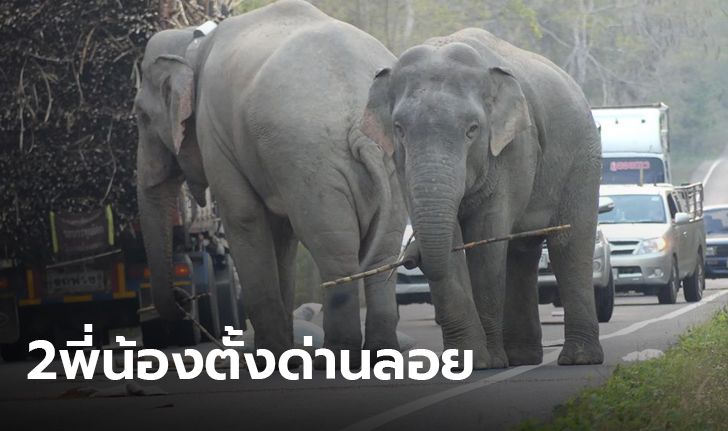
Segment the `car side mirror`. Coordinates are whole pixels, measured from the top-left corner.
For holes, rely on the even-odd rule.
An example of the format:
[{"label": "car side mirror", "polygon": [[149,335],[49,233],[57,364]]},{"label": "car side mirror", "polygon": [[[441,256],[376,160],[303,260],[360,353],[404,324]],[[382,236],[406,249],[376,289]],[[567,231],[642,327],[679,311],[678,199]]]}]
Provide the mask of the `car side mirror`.
[{"label": "car side mirror", "polygon": [[679,212],[675,214],[675,218],[674,218],[676,226],[677,225],[681,225],[686,224],[690,222],[690,214],[683,212]]},{"label": "car side mirror", "polygon": [[613,200],[611,198],[607,197],[601,197],[599,198],[599,202],[598,213],[601,214],[606,213],[611,211],[615,208],[615,204]]}]

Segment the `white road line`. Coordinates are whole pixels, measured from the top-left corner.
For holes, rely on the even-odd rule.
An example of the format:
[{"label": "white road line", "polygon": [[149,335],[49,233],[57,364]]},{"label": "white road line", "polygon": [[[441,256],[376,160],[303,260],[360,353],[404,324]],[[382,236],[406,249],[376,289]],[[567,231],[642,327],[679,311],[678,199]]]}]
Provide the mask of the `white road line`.
[{"label": "white road line", "polygon": [[[620,330],[600,336],[600,340],[604,340],[629,334],[641,329],[650,324],[665,320],[668,320],[679,316],[693,310],[698,307],[714,300],[723,295],[728,294],[728,290],[723,290],[715,294],[704,298],[700,301],[680,308],[672,312],[659,317],[635,323]],[[564,343],[564,339],[542,341],[544,346],[552,346],[561,345]]]},{"label": "white road line", "polygon": [[715,160],[709,169],[709,170],[704,178],[702,182],[702,183],[705,188],[712,174],[715,169],[723,160],[723,159],[718,158],[720,159]]},{"label": "white road line", "polygon": [[[372,430],[417,411],[457,396],[512,378],[556,361],[560,352],[558,349],[544,355],[542,363],[537,365],[515,367],[488,377],[441,392],[423,397],[368,418],[345,427],[342,431],[359,431]],[[637,331],[652,323],[674,318],[693,310],[698,307],[708,303],[728,293],[728,290],[723,290],[698,302],[686,306],[665,315],[633,324],[616,332],[600,336],[601,340],[623,336]]]}]

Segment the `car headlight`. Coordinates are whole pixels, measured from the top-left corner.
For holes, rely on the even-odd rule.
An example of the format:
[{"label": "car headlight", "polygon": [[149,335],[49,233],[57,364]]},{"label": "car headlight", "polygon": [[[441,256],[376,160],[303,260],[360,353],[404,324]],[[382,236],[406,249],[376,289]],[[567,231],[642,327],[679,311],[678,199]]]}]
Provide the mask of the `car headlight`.
[{"label": "car headlight", "polygon": [[638,249],[636,254],[643,254],[656,253],[665,250],[667,246],[667,241],[662,237],[657,237],[659,238],[647,239],[642,241]]},{"label": "car headlight", "polygon": [[604,238],[602,234],[598,231],[597,232],[593,257],[594,259],[598,259],[602,257],[603,253],[604,245]]},{"label": "car headlight", "polygon": [[712,246],[707,246],[706,249],[706,256],[715,256],[716,254],[716,247]]}]

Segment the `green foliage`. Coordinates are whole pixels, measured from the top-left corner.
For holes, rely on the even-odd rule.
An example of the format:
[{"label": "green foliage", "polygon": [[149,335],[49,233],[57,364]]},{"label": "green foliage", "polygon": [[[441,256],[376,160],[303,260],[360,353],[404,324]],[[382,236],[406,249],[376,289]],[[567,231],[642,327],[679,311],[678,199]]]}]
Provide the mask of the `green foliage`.
[{"label": "green foliage", "polygon": [[681,337],[678,344],[666,352],[663,357],[628,366],[618,366],[606,384],[598,388],[585,390],[580,395],[555,409],[552,421],[545,423],[530,421],[521,425],[518,430],[661,430],[667,429],[694,430],[712,430],[723,429],[728,420],[728,411],[725,407],[728,397],[728,312],[724,308],[707,324],[697,327]]}]

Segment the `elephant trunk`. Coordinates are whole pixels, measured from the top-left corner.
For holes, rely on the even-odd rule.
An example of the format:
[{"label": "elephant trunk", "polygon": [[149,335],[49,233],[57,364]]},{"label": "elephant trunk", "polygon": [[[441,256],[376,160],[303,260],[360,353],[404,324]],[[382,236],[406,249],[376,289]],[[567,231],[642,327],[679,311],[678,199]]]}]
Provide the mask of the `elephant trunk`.
[{"label": "elephant trunk", "polygon": [[421,269],[430,281],[439,281],[446,277],[449,271],[449,257],[451,252],[454,229],[457,223],[458,208],[463,194],[464,182],[451,175],[452,170],[440,163],[423,165],[414,165],[408,180],[412,207],[412,220],[421,257]]},{"label": "elephant trunk", "polygon": [[173,268],[172,255],[173,250],[172,237],[173,216],[177,210],[177,198],[181,181],[177,178],[169,178],[154,186],[146,187],[138,184],[138,200],[141,226],[148,264],[150,269],[152,295],[155,308],[164,320],[180,320],[183,315],[179,309],[173,294],[172,275]]},{"label": "elephant trunk", "polygon": [[391,186],[383,153],[372,143],[367,139],[355,141],[355,144],[352,150],[356,156],[365,166],[374,183],[379,195],[379,209],[378,214],[371,229],[372,235],[366,250],[366,254],[361,260],[361,269],[365,270],[379,259],[387,256],[382,256],[379,249],[382,243],[382,239],[387,234],[386,229],[390,218],[394,215]]}]

